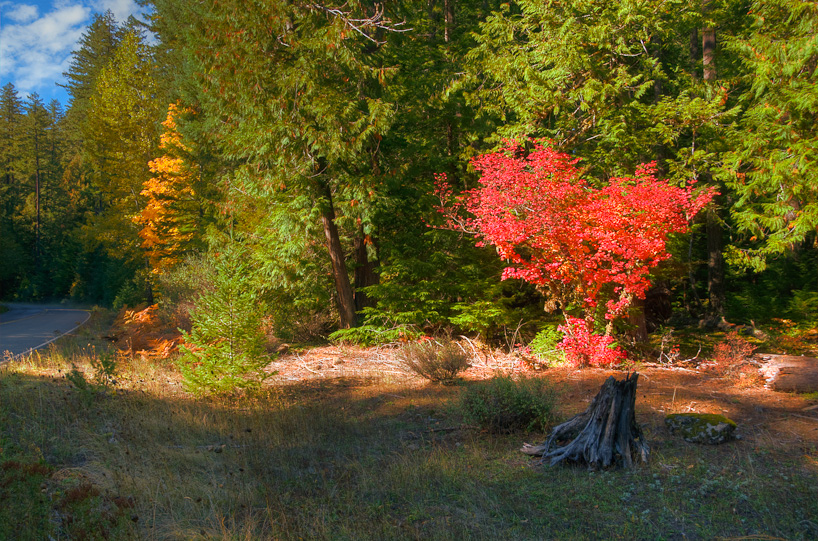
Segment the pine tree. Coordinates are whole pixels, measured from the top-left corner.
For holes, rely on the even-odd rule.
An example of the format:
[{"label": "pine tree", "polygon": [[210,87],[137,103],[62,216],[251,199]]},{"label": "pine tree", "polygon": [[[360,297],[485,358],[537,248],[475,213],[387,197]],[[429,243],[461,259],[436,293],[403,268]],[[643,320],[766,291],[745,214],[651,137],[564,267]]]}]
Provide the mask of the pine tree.
[{"label": "pine tree", "polygon": [[[91,219],[86,233],[91,245],[100,245],[112,257],[125,262],[129,267],[147,269],[147,262],[138,237],[138,228],[134,221],[144,209],[145,199],[141,194],[144,183],[152,177],[147,163],[156,155],[162,108],[157,100],[152,58],[146,45],[136,33],[130,32],[123,36],[114,56],[100,72],[96,80],[83,130],[83,150],[93,185],[99,193],[99,205],[96,213]],[[146,299],[152,300],[152,287],[144,270],[139,281],[143,282]]]},{"label": "pine tree", "polygon": [[0,96],[0,168],[0,185],[8,189],[15,185],[19,174],[20,144],[22,138],[21,125],[23,114],[23,105],[16,89],[12,83],[8,83],[2,89]]},{"label": "pine tree", "polygon": [[23,185],[23,167],[21,154],[23,141],[23,104],[13,84],[8,82],[0,93],[0,253],[4,254],[0,260],[0,298],[8,297],[15,291],[28,265],[27,256],[21,244],[17,215],[22,204],[21,200],[24,196]]},{"label": "pine tree", "polygon": [[689,42],[681,37],[700,24],[702,13],[687,8],[687,2],[605,4],[584,0],[545,4],[524,0],[492,14],[482,26],[477,45],[470,54],[473,83],[481,85],[471,95],[482,102],[483,110],[502,119],[495,138],[546,137],[555,145],[583,157],[585,165],[607,178],[625,172],[646,161],[657,160],[662,174],[684,181],[713,156],[699,151],[703,138],[715,136],[727,117],[723,94],[695,97],[696,76],[690,72]]},{"label": "pine tree", "polygon": [[95,14],[85,33],[80,37],[77,50],[73,51],[71,63],[67,72],[62,74],[68,82],[64,85],[70,97],[67,123],[73,128],[78,130],[88,110],[92,94],[94,90],[97,77],[113,56],[121,38],[119,26],[116,21],[112,12],[108,10],[103,15]]},{"label": "pine tree", "polygon": [[[279,200],[280,193],[287,193],[294,213],[302,207],[303,197],[311,201],[315,211],[300,219],[320,221],[335,285],[335,294],[342,327],[356,324],[354,297],[339,223],[343,228],[345,217],[339,211],[353,202],[355,193],[370,193],[353,171],[368,161],[391,120],[393,108],[379,97],[389,72],[379,63],[377,31],[384,26],[378,13],[358,5],[334,11],[317,5],[289,5],[283,2],[249,5],[243,2],[231,1],[190,7],[184,19],[193,23],[176,30],[185,47],[198,90],[199,103],[206,128],[234,172],[225,177],[231,199],[251,198],[245,208]],[[179,6],[157,2],[158,16]]]},{"label": "pine tree", "polygon": [[48,111],[37,93],[30,94],[25,105],[25,150],[26,172],[29,177],[29,182],[31,190],[26,210],[31,213],[30,219],[33,224],[33,244],[32,249],[35,268],[39,270],[41,263],[41,230],[42,208],[42,188],[46,180],[47,172],[46,163],[47,141],[47,134],[50,122]]},{"label": "pine tree", "polygon": [[462,76],[467,70],[465,58],[474,43],[472,37],[479,24],[499,2],[425,1],[400,3],[392,17],[396,20],[405,20],[410,32],[390,33],[382,53],[385,65],[394,66],[383,98],[388,102],[397,104],[398,110],[389,131],[378,144],[377,167],[368,169],[377,187],[377,197],[362,199],[372,209],[365,218],[373,248],[377,249],[378,262],[377,281],[367,288],[371,305],[366,310],[366,323],[378,325],[411,324],[420,326],[435,325],[456,326],[464,331],[491,332],[503,324],[515,325],[523,316],[510,307],[524,295],[537,296],[533,289],[515,281],[502,283],[497,280],[502,269],[494,251],[463,242],[457,233],[430,228],[427,223],[436,221],[431,197],[435,172],[445,171],[453,184],[460,188],[474,185],[475,177],[468,169],[469,158],[488,148],[483,140],[493,133],[496,119],[487,114],[479,115],[476,105],[467,103]]}]

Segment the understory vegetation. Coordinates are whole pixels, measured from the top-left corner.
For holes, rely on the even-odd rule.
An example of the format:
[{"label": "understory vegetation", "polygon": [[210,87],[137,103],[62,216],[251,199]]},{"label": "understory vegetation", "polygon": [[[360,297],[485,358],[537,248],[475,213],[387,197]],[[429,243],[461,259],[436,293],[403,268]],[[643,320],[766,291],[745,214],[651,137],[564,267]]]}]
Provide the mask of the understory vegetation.
[{"label": "understory vegetation", "polygon": [[[90,324],[44,351],[0,357],[0,539],[263,539],[818,538],[816,433],[786,425],[793,419],[814,424],[814,394],[764,396],[753,352],[818,356],[818,4],[810,0],[744,0],[639,2],[448,0],[349,3],[145,0],[146,21],[97,14],[80,38],[65,75],[68,107],[4,85],[0,100],[0,301],[71,300],[97,304]],[[628,471],[541,467],[518,453],[523,440],[539,440],[558,422],[584,409],[598,387],[594,378],[612,370],[652,372],[640,380],[636,410],[652,449],[650,464]],[[693,446],[668,435],[663,414],[702,406],[712,411],[741,406],[748,437],[721,447]],[[322,347],[360,352],[307,365],[305,358]],[[376,352],[381,364],[358,372],[344,368],[365,357],[363,348]]]},{"label": "understory vegetation", "polygon": [[[818,535],[818,510],[813,506],[818,469],[815,439],[795,448],[762,431],[744,435],[746,440],[719,447],[690,445],[666,433],[659,412],[637,409],[653,451],[650,464],[633,470],[589,471],[584,468],[537,466],[518,452],[521,442],[542,440],[545,430],[586,406],[566,397],[573,387],[564,382],[558,391],[547,379],[503,377],[451,386],[431,385],[379,375],[345,379],[317,379],[267,385],[242,395],[198,399],[184,391],[179,373],[171,366],[137,357],[121,359],[114,383],[93,383],[106,348],[103,325],[48,350],[0,367],[0,536],[7,538],[139,539],[326,539],[581,538],[744,537],[761,536],[809,540]],[[75,368],[92,386],[82,389],[66,377]],[[668,388],[662,407],[674,412],[676,393]],[[514,411],[530,413],[526,418],[509,419]]]},{"label": "understory vegetation", "polygon": [[532,346],[539,363],[605,366],[650,358],[649,333],[665,328],[771,325],[773,318],[805,324],[818,318],[818,244],[816,53],[818,7],[807,0],[728,0],[692,5],[681,0],[606,5],[580,0],[559,3],[480,1],[352,3],[338,9],[315,3],[146,1],[143,20],[117,21],[112,13],[97,14],[79,39],[64,75],[69,104],[45,103],[35,94],[23,97],[11,82],[0,92],[0,298],[11,301],[74,300],[138,312],[156,305],[168,329],[181,329],[182,362],[189,387],[205,394],[258,383],[277,346],[332,341],[371,345],[429,337],[462,336],[524,355]]}]

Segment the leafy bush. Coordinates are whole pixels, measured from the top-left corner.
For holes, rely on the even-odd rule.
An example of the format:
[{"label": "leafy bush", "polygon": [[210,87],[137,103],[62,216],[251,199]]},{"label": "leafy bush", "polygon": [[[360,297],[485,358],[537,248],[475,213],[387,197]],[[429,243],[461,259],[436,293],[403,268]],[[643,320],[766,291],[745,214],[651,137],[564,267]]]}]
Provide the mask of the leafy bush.
[{"label": "leafy bush", "polygon": [[431,381],[447,383],[453,381],[459,373],[470,366],[468,354],[455,342],[451,340],[442,340],[438,342],[431,340],[416,342],[407,343],[396,355],[402,364],[417,374]]},{"label": "leafy bush", "polygon": [[563,338],[562,333],[558,330],[557,326],[552,325],[545,327],[539,331],[529,345],[529,349],[532,354],[545,363],[546,366],[555,366],[561,364],[566,360],[565,353],[559,346],[559,344]]},{"label": "leafy bush", "polygon": [[517,430],[537,430],[544,431],[545,427],[556,419],[555,408],[557,394],[552,386],[546,379],[523,377],[514,379],[509,376],[499,375],[489,380],[477,383],[467,388],[461,396],[459,405],[464,415],[468,420],[493,433],[499,433]]},{"label": "leafy bush", "polygon": [[329,339],[335,342],[340,342],[349,343],[365,347],[388,344],[400,341],[411,340],[416,340],[422,337],[423,333],[408,325],[399,325],[391,328],[387,328],[374,325],[360,325],[362,326],[345,329],[340,329],[330,334]]},{"label": "leafy bush", "polygon": [[[606,322],[624,317],[634,297],[642,297],[650,287],[650,271],[670,256],[666,244],[669,234],[688,231],[690,219],[714,197],[714,188],[693,191],[693,185],[681,187],[656,179],[656,163],[640,165],[632,178],[614,178],[597,189],[580,171],[575,158],[548,146],[544,141],[532,140],[527,143],[507,142],[503,150],[475,156],[469,165],[481,174],[477,187],[456,196],[444,173],[437,176],[435,195],[441,200],[438,209],[447,220],[445,225],[456,230],[477,231],[480,245],[493,245],[508,266],[503,270],[502,279],[517,278],[549,290],[564,304],[578,298],[587,318],[604,306]],[[532,143],[532,150],[522,145]]]},{"label": "leafy bush", "polygon": [[178,362],[188,389],[197,394],[216,393],[226,393],[238,388],[257,386],[266,376],[264,369],[270,360],[265,352],[265,337],[262,330],[263,311],[259,306],[258,293],[242,253],[231,247],[216,260],[213,289],[202,293],[191,313],[193,325],[191,333],[182,332],[186,342],[179,347],[183,353]]}]

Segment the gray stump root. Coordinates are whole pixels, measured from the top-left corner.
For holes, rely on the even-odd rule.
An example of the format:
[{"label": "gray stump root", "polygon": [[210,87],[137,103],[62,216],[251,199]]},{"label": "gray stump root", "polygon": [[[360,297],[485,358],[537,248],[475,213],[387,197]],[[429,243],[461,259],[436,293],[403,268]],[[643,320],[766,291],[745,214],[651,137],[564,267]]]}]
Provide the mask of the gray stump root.
[{"label": "gray stump root", "polygon": [[[593,468],[607,468],[616,462],[627,468],[633,467],[635,457],[641,457],[642,463],[647,463],[650,451],[649,447],[635,418],[635,403],[638,374],[634,373],[627,376],[624,380],[618,381],[612,376],[607,379],[586,411],[555,427],[547,440],[541,445],[524,445],[521,450],[525,454],[542,457],[542,462],[549,461],[552,466],[562,461],[584,463]],[[561,446],[553,447],[554,442],[569,442]]]}]

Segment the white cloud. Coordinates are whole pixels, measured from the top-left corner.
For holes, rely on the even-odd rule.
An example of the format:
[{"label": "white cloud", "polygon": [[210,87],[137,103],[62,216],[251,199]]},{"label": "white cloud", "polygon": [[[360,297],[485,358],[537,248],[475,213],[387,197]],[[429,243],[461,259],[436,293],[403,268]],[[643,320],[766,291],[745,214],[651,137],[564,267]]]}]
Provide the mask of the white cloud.
[{"label": "white cloud", "polygon": [[95,11],[102,13],[110,10],[118,21],[122,22],[126,21],[129,16],[137,14],[140,10],[139,6],[132,0],[95,0],[92,5]]},{"label": "white cloud", "polygon": [[38,8],[34,5],[19,4],[17,5],[12,5],[11,9],[4,10],[4,17],[18,23],[27,23],[36,19],[38,15]]},{"label": "white cloud", "polygon": [[53,84],[61,75],[61,67],[69,56],[84,31],[91,12],[89,8],[76,4],[62,7],[24,24],[6,25],[0,32],[0,77],[15,81],[15,85],[21,92],[30,92],[47,83]]},{"label": "white cloud", "polygon": [[6,1],[0,1],[2,12],[2,26],[0,32],[0,85],[11,81],[22,95],[38,92],[47,103],[54,96],[65,100],[65,93],[56,87],[56,83],[64,82],[62,75],[70,66],[72,51],[77,48],[77,43],[91,21],[94,12],[102,13],[110,9],[119,22],[124,22],[130,15],[140,13],[140,7],[132,0],[53,0],[49,10],[47,2],[39,1],[40,9],[33,5],[13,3]]}]

